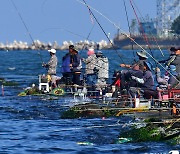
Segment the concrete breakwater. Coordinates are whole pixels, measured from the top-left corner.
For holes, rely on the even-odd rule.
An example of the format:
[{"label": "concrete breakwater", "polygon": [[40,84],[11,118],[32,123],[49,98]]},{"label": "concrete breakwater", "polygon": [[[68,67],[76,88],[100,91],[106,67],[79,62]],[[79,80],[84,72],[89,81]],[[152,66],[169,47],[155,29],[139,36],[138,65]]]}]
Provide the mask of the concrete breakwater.
[{"label": "concrete breakwater", "polygon": [[72,44],[76,46],[79,50],[92,48],[100,50],[101,49],[111,49],[112,47],[112,43],[108,43],[107,41],[103,40],[99,42],[89,41],[87,40],[74,43],[71,41],[64,41],[60,46],[55,40],[52,44],[51,42],[47,43],[42,42],[38,40],[35,40],[33,43],[29,44],[26,42],[19,41],[15,41],[11,43],[5,43],[7,44],[0,43],[0,50],[47,50],[51,48],[53,48],[59,50],[67,50],[69,46],[70,45]]}]

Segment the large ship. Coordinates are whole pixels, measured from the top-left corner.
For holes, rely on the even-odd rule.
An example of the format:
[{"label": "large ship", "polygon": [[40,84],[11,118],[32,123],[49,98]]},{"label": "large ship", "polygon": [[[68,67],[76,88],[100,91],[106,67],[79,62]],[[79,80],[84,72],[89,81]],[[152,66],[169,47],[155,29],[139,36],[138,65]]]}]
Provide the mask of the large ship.
[{"label": "large ship", "polygon": [[[180,46],[180,38],[178,37],[160,37],[157,35],[146,35],[147,41],[146,40],[143,35],[139,34],[140,35],[136,34],[138,35],[131,35],[131,39],[132,38],[141,46],[146,49],[150,48],[153,49],[167,49],[173,46]],[[126,36],[122,34],[117,34],[114,39],[113,41],[115,46],[118,48],[123,49],[139,49],[139,46],[133,42]]]},{"label": "large ship", "polygon": [[130,37],[134,40],[137,44],[133,42],[125,35],[119,31],[117,33],[113,40],[114,44],[117,48],[124,49],[139,49],[139,45],[138,47],[137,43],[144,48],[159,49],[159,48],[163,49],[167,49],[171,47],[172,46],[180,46],[180,37],[171,33],[170,33],[167,35],[158,35],[157,32],[154,21],[144,21],[146,22],[141,22],[141,28],[138,28],[138,33],[131,33]]},{"label": "large ship", "polygon": [[[179,9],[180,11],[180,1],[178,0],[171,0],[171,4],[168,0],[157,0],[157,17],[154,19],[150,19],[147,15],[146,19],[140,19],[140,23],[133,19],[130,27],[130,33],[131,38],[135,40],[138,44],[145,48],[149,48],[156,49],[160,48],[165,49],[169,48],[171,46],[180,46],[180,34],[179,36],[176,34],[171,30],[171,26],[174,21],[180,14]],[[139,48],[137,45],[132,42],[131,41],[126,35],[123,35],[119,30],[113,40],[115,45],[119,48],[126,49]]]}]

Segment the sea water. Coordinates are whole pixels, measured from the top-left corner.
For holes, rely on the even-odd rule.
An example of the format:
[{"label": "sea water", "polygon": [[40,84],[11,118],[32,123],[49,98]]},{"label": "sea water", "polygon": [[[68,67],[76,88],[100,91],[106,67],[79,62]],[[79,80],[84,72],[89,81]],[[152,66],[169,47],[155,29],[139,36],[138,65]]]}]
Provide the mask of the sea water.
[{"label": "sea water", "polygon": [[[0,77],[4,78],[8,81],[13,81],[18,83],[18,86],[5,86],[3,90],[4,96],[0,92],[0,153],[16,153],[20,154],[31,153],[169,153],[169,151],[179,149],[179,145],[172,146],[164,142],[152,142],[130,143],[117,143],[119,135],[125,124],[130,122],[132,118],[127,116],[106,118],[103,117],[91,119],[86,118],[70,119],[61,119],[61,113],[69,107],[73,103],[71,99],[65,98],[60,98],[52,100],[47,97],[39,96],[34,96],[18,97],[17,95],[26,88],[34,83],[37,85],[38,81],[38,75],[42,74],[46,74],[46,69],[42,68],[42,64],[41,57],[42,57],[43,62],[47,62],[50,58],[48,51],[0,51]],[[110,50],[104,50],[103,53],[109,58],[110,66],[110,78],[115,70],[122,70],[119,66],[120,63],[132,63],[135,57],[137,59],[135,52],[128,50],[120,50],[116,51]],[[68,51],[57,51],[57,55],[59,62],[57,73],[61,77],[61,59]],[[166,57],[162,57],[160,51],[154,51],[154,57],[158,60],[167,58],[169,54],[167,51],[163,51]],[[81,57],[86,57],[86,51],[80,51]],[[154,63],[151,58],[148,59]]]}]

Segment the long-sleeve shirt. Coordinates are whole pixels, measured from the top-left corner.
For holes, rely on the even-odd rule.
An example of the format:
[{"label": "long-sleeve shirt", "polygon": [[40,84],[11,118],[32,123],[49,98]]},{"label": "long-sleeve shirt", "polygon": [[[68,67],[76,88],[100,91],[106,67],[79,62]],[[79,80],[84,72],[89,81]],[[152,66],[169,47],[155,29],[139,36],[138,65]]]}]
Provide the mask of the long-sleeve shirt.
[{"label": "long-sleeve shirt", "polygon": [[83,61],[86,65],[86,74],[94,74],[94,69],[96,65],[97,61],[96,55],[94,54],[93,54],[89,56],[85,59]]},{"label": "long-sleeve shirt", "polygon": [[154,79],[151,71],[148,70],[147,72],[146,70],[143,76],[144,83],[142,87],[150,89],[153,89],[154,85]]},{"label": "long-sleeve shirt", "polygon": [[141,88],[148,89],[149,89],[153,90],[154,86],[154,79],[151,71],[147,70],[148,71],[145,71],[142,78],[137,78],[139,77],[132,76],[132,79],[137,81],[137,82],[141,83]]},{"label": "long-sleeve shirt", "polygon": [[178,74],[179,77],[180,75],[180,55],[176,55],[175,59],[171,62],[171,65],[175,65],[176,67],[176,71]]},{"label": "long-sleeve shirt", "polygon": [[162,77],[161,78],[161,73],[162,72],[158,71],[156,73],[156,78],[160,88],[162,89],[166,89],[168,87],[169,81],[169,77],[170,79],[169,75],[165,75]]},{"label": "long-sleeve shirt", "polygon": [[98,78],[107,78],[105,79],[109,78],[109,65],[108,58],[106,57],[98,57],[97,60],[97,62],[95,66],[98,71]]},{"label": "long-sleeve shirt", "polygon": [[79,54],[75,54],[77,55],[71,55],[70,63],[72,64],[72,72],[80,72],[82,67],[81,58]]},{"label": "long-sleeve shirt", "polygon": [[158,84],[162,85],[160,84],[168,86],[169,76],[167,75],[163,75],[165,76],[161,77],[161,72],[159,71],[157,71],[156,76]]},{"label": "long-sleeve shirt", "polygon": [[47,65],[48,65],[48,74],[51,75],[56,75],[56,71],[57,63],[58,63],[56,55],[52,55]]}]

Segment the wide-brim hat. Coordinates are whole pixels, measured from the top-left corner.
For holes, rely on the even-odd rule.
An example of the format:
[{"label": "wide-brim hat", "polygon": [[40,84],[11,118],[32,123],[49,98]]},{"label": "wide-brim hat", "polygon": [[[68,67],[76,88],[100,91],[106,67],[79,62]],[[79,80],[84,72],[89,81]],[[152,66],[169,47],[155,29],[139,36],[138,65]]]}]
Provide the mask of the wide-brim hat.
[{"label": "wide-brim hat", "polygon": [[144,51],[140,51],[138,52],[137,53],[138,57],[139,56],[147,59],[149,57],[146,56],[146,52]]},{"label": "wide-brim hat", "polygon": [[47,51],[50,52],[54,54],[56,53],[56,50],[55,49],[51,49]]}]

